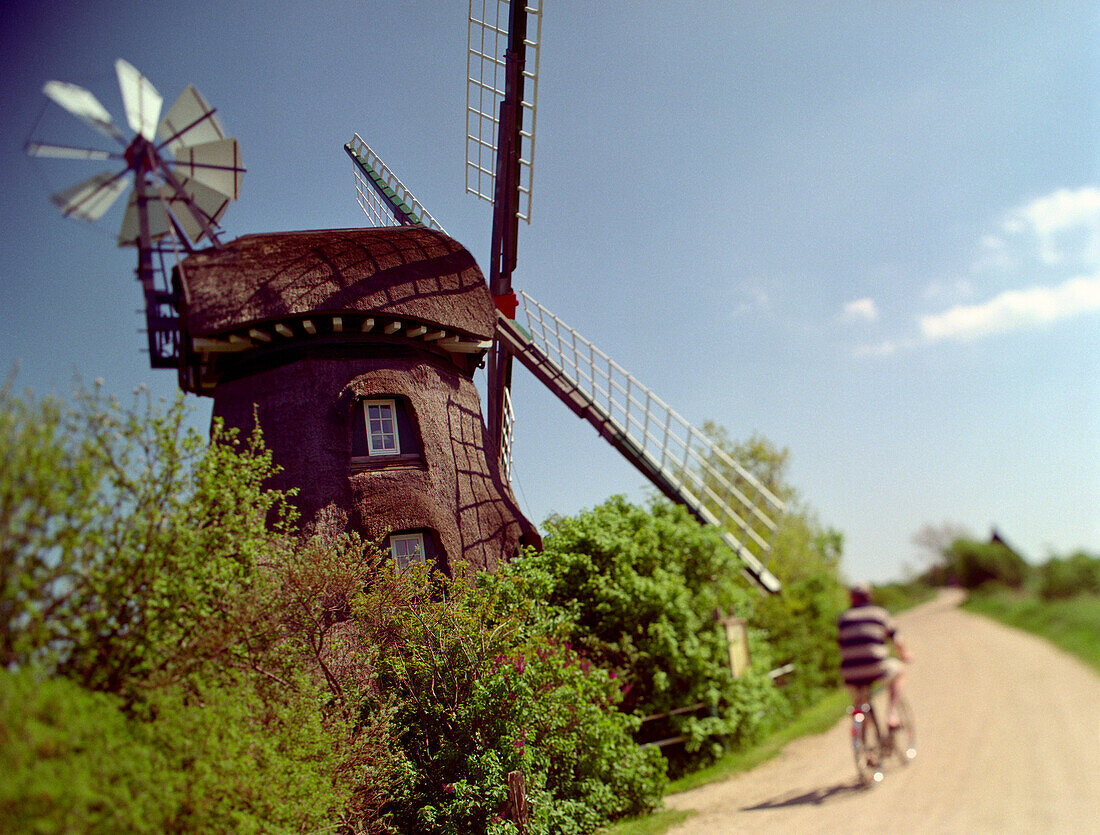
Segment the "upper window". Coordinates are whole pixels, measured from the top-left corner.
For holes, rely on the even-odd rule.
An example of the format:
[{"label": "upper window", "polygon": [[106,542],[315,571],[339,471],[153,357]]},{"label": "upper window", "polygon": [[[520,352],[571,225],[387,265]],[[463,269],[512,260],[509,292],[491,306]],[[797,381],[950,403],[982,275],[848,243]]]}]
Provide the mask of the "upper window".
[{"label": "upper window", "polygon": [[369,455],[393,455],[401,452],[396,406],[394,400],[368,400],[363,402],[366,425]]},{"label": "upper window", "polygon": [[418,435],[409,402],[403,397],[392,395],[360,400],[352,413],[351,438],[351,462],[353,470],[400,464],[411,464],[420,460]]},{"label": "upper window", "polygon": [[404,569],[411,562],[426,563],[426,556],[423,533],[403,533],[390,535],[390,548],[391,554],[400,569]]}]

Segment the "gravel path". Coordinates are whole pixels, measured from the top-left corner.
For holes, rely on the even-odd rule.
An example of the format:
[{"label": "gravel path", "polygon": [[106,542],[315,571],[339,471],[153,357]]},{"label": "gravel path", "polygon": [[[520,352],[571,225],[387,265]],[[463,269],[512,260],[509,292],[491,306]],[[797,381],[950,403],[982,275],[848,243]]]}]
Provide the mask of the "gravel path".
[{"label": "gravel path", "polygon": [[1100,833],[1100,675],[1042,640],[957,609],[960,595],[951,591],[899,617],[900,629],[915,657],[908,674],[907,694],[915,713],[918,732],[918,757],[909,767],[888,772],[884,782],[866,791],[857,788],[846,720],[824,734],[795,740],[774,760],[738,777],[666,798],[666,808],[697,810],[698,814],[670,832],[679,835],[754,832],[849,833],[855,831],[902,833]]}]

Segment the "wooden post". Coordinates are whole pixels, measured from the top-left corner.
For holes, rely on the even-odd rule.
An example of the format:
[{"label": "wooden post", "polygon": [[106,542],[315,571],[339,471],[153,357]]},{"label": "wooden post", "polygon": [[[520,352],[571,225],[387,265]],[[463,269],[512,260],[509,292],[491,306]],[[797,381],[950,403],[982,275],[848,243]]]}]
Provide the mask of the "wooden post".
[{"label": "wooden post", "polygon": [[508,774],[508,789],[510,818],[516,825],[520,835],[525,835],[529,816],[529,809],[525,791],[525,783],[523,773],[519,771],[513,771]]}]

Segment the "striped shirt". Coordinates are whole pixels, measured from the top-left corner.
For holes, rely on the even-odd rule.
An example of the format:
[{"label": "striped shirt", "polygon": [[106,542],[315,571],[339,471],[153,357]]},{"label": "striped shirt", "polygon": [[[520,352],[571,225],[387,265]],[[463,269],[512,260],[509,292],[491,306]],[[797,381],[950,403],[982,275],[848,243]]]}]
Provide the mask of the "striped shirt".
[{"label": "striped shirt", "polygon": [[870,684],[886,675],[886,663],[889,656],[887,641],[895,639],[897,630],[894,621],[887,611],[881,607],[868,604],[849,608],[838,617],[838,641],[841,657],[841,674],[846,684],[857,686]]}]

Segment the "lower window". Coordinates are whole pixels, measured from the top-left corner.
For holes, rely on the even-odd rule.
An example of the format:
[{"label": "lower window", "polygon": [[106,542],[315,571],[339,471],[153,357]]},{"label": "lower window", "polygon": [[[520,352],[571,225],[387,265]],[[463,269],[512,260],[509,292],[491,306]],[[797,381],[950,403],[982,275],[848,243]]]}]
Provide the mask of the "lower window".
[{"label": "lower window", "polygon": [[389,539],[391,555],[400,569],[404,569],[410,562],[426,563],[426,558],[423,533],[404,533],[391,535]]}]

